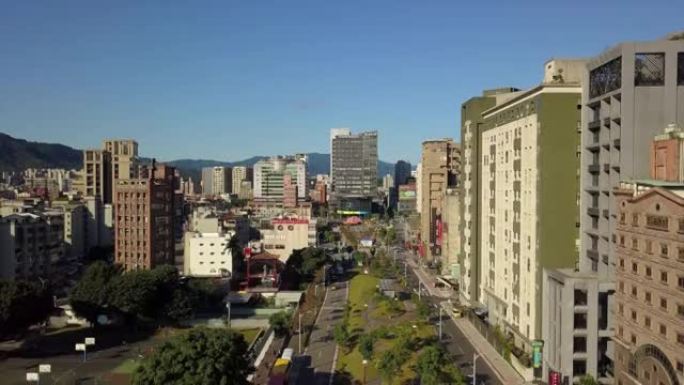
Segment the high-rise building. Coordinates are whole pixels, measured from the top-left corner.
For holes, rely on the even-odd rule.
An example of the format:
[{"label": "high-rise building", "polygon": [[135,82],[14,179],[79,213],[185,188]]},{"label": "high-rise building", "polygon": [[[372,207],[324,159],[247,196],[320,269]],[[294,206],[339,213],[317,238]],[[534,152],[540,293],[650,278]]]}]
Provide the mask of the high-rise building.
[{"label": "high-rise building", "polygon": [[218,166],[214,167],[202,168],[202,192],[204,196],[219,196],[231,193],[233,184],[232,175],[232,169],[229,167]]},{"label": "high-rise building", "polygon": [[581,72],[586,62],[582,60],[551,60],[544,64],[545,77],[542,84],[512,97],[483,112],[484,125],[480,129],[479,184],[479,241],[479,300],[487,309],[490,322],[501,327],[506,334],[512,335],[515,346],[531,354],[534,340],[542,340],[542,305],[545,294],[542,290],[542,270],[550,268],[574,268],[577,257],[578,220],[577,213],[579,159],[578,155],[581,93]]},{"label": "high-rise building", "polygon": [[[615,349],[612,339],[614,334],[615,248],[612,237],[616,234],[617,212],[615,205],[614,191],[621,181],[638,180],[650,177],[651,139],[670,123],[684,125],[684,41],[665,38],[657,41],[623,43],[607,50],[589,61],[584,73],[582,104],[580,188],[580,246],[578,270],[567,269],[549,272],[550,279],[546,282],[549,314],[551,322],[545,348],[545,369],[558,371],[572,382],[586,373],[605,383],[613,381]],[[573,340],[582,336],[582,351],[574,348]],[[568,325],[567,319],[577,320],[574,325]]]},{"label": "high-rise building", "polygon": [[411,163],[403,160],[400,160],[395,163],[394,172],[394,187],[398,188],[398,186],[407,184],[408,180],[411,176]]},{"label": "high-rise building", "polygon": [[125,270],[150,269],[162,264],[174,264],[174,238],[176,214],[175,206],[176,202],[175,193],[178,183],[175,175],[174,168],[153,163],[151,167],[141,170],[139,177],[134,179],[120,180],[116,186],[115,215],[115,263],[122,265]]},{"label": "high-rise building", "polygon": [[296,188],[296,197],[298,201],[304,201],[307,195],[306,174],[306,164],[305,157],[295,156],[279,156],[261,160],[256,163],[254,167],[254,189],[253,193],[255,201],[266,203],[282,204],[285,196],[285,175],[289,175],[291,179],[291,185]]},{"label": "high-rise building", "polygon": [[389,192],[390,188],[394,187],[395,183],[393,176],[391,174],[387,174],[383,177],[382,182],[382,187],[384,192]]},{"label": "high-rise building", "polygon": [[111,153],[105,150],[97,149],[88,149],[83,151],[84,157],[82,175],[83,173],[82,192],[84,196],[98,197],[104,203],[112,203],[112,184]]},{"label": "high-rise building", "polygon": [[105,141],[104,139],[102,148],[110,154],[111,158],[111,169],[112,177],[111,186],[116,186],[119,179],[132,179],[137,177],[139,164],[138,157],[138,144],[135,140],[127,139],[110,139]]},{"label": "high-rise building", "polygon": [[443,230],[443,212],[445,208],[445,197],[448,188],[455,188],[457,184],[457,174],[460,167],[460,146],[451,139],[425,140],[422,145],[420,180],[421,199],[416,205],[420,205],[421,221],[420,232],[421,242],[421,256],[433,261],[441,260],[442,254]]},{"label": "high-rise building", "polygon": [[480,259],[479,248],[479,219],[480,215],[479,204],[480,184],[479,180],[480,166],[480,137],[484,121],[482,113],[486,110],[514,96],[520,90],[508,87],[483,91],[483,95],[474,97],[462,104],[461,109],[461,135],[462,157],[460,192],[461,204],[461,223],[460,227],[462,252],[460,256],[460,265],[459,294],[461,302],[475,306],[479,303],[479,263]]},{"label": "high-rise building", "polygon": [[239,196],[241,194],[241,190],[243,182],[253,182],[253,168],[244,166],[237,166],[232,168],[232,193]]},{"label": "high-rise building", "polygon": [[377,175],[378,150],[377,143],[378,136],[376,131],[353,134],[348,130],[342,132],[332,129],[331,134],[331,197],[338,209],[344,212],[369,212],[372,199],[376,197],[378,180]]}]

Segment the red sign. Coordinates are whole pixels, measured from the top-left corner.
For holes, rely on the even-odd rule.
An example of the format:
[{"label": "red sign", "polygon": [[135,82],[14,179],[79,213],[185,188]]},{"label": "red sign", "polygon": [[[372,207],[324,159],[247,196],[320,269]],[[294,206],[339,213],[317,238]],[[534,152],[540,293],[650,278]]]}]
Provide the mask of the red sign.
[{"label": "red sign", "polygon": [[245,257],[250,257],[252,252],[252,249],[249,247],[245,247],[243,250],[243,255],[244,253]]},{"label": "red sign", "polygon": [[550,371],[549,374],[549,382],[548,380],[549,385],[560,385],[561,383],[561,376],[559,372],[554,371]]},{"label": "red sign", "polygon": [[307,224],[310,222],[306,219],[273,219],[271,224],[278,225],[288,225],[293,224],[291,225],[298,224]]}]

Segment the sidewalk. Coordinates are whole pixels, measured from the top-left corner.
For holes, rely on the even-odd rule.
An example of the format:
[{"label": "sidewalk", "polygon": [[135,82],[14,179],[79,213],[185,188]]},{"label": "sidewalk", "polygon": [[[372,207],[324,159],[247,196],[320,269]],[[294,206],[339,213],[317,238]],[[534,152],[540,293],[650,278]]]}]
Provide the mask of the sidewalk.
[{"label": "sidewalk", "polygon": [[487,341],[466,318],[462,318],[456,319],[452,318],[453,321],[481,356],[498,375],[501,380],[504,384],[519,385],[525,384],[524,379],[513,368]]},{"label": "sidewalk", "polygon": [[[465,336],[473,347],[497,374],[502,383],[509,385],[520,385],[525,384],[524,379],[517,372],[488,342],[467,319],[463,318],[456,319],[452,316],[450,317],[455,324]],[[450,294],[448,291],[441,290],[434,287],[434,278],[423,269],[415,264],[414,258],[406,258],[421,282],[426,288],[430,295],[443,298],[448,298]]]}]

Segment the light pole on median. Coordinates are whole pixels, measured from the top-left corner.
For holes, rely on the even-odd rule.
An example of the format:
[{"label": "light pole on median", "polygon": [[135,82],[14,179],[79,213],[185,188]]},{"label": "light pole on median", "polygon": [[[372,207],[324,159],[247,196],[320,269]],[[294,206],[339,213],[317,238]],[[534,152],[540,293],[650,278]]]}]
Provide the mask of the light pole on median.
[{"label": "light pole on median", "polygon": [[476,385],[476,375],[477,377],[476,368],[476,361],[478,357],[479,359],[479,354],[475,353],[473,355],[473,378],[472,385]]},{"label": "light pole on median", "polygon": [[439,337],[438,339],[441,343],[442,337],[442,308],[443,307],[439,306]]},{"label": "light pole on median", "polygon": [[363,368],[363,385],[367,384],[366,383],[366,369],[368,362],[368,360],[364,359],[362,360]]},{"label": "light pole on median", "polygon": [[301,324],[302,320],[302,314],[300,311],[298,319],[298,351],[300,356],[302,353],[302,339],[301,341],[302,333],[302,328]]}]

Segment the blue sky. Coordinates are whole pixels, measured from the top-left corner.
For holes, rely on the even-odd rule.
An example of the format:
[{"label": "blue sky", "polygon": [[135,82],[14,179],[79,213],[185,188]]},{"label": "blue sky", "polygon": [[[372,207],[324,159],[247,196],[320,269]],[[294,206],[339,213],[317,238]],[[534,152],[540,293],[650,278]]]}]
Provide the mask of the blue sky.
[{"label": "blue sky", "polygon": [[0,1],[0,131],[26,139],[65,143],[79,148],[99,146],[103,137],[134,137],[140,142],[142,154],[160,159],[194,158],[236,160],[253,155],[301,152],[327,152],[330,127],[349,127],[354,130],[377,129],[380,133],[380,158],[391,161],[403,158],[417,161],[421,140],[438,137],[459,137],[459,104],[486,88],[505,86],[529,87],[541,81],[543,62],[549,58],[591,56],[623,40],[651,40],[684,28],[684,1],[601,0],[549,1],[408,1],[400,0],[330,1],[267,0],[177,1]]}]

